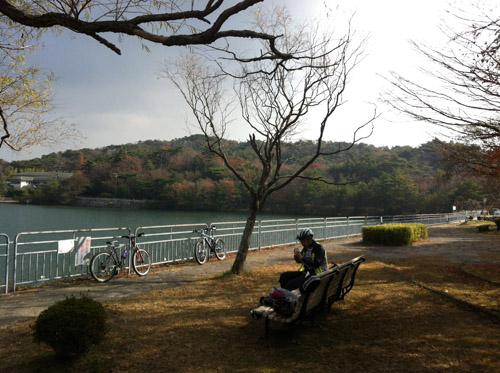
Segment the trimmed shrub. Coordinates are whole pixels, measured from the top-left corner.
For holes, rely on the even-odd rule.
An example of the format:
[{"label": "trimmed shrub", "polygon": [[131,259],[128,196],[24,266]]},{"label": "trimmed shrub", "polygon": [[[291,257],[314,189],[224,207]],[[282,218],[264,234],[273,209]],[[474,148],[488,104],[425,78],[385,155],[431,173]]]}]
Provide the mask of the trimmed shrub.
[{"label": "trimmed shrub", "polygon": [[58,302],[40,313],[33,327],[33,334],[34,342],[39,344],[43,341],[54,349],[57,355],[69,357],[86,353],[93,344],[99,344],[103,339],[106,332],[106,312],[101,303],[87,296],[84,295],[80,298],[70,297]]},{"label": "trimmed shrub", "polygon": [[427,239],[427,227],[425,224],[417,223],[407,223],[403,224],[388,224],[372,226],[362,226],[363,242],[385,245],[394,246],[407,245],[420,240]]}]

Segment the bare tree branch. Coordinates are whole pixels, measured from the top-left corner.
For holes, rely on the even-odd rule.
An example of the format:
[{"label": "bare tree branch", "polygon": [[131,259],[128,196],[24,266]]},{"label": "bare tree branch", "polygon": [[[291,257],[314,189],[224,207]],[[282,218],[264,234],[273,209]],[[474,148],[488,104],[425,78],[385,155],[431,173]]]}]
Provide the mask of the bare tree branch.
[{"label": "bare tree branch", "polygon": [[426,85],[408,79],[396,73],[389,79],[394,90],[386,93],[384,101],[397,110],[419,121],[425,121],[443,127],[456,133],[460,141],[476,141],[488,147],[500,142],[500,14],[481,13],[479,20],[467,15],[455,15],[459,19],[468,23],[468,28],[462,31],[449,30],[447,34],[450,41],[448,49],[427,47],[414,43],[415,49],[432,63],[433,69],[424,70],[425,74],[433,78],[434,86]]},{"label": "bare tree branch", "polygon": [[5,134],[0,139],[0,148],[2,144],[6,144],[8,146],[13,150],[17,150],[10,144],[9,145],[8,139],[10,136],[10,134],[8,130],[8,126],[7,121],[2,108],[0,106],[0,116],[2,121],[3,127]]},{"label": "bare tree branch", "polygon": [[[111,33],[134,36],[158,44],[169,46],[207,45],[220,39],[235,38],[246,38],[266,40],[269,44],[270,53],[279,58],[290,57],[282,54],[275,46],[276,35],[245,29],[222,29],[229,19],[264,0],[241,0],[231,6],[223,7],[230,1],[206,1],[203,9],[182,9],[179,0],[157,5],[152,1],[116,1],[114,7],[110,7],[106,1],[63,2],[61,6],[57,6],[59,2],[52,0],[34,2],[30,5],[26,2],[10,2],[6,0],[0,0],[0,12],[15,22],[29,27],[42,28],[62,27],[78,33],[88,35],[112,50],[117,54],[121,54],[120,49],[99,34]],[[196,20],[210,26],[203,29],[195,28]],[[180,29],[189,29],[190,33],[181,33]]]}]

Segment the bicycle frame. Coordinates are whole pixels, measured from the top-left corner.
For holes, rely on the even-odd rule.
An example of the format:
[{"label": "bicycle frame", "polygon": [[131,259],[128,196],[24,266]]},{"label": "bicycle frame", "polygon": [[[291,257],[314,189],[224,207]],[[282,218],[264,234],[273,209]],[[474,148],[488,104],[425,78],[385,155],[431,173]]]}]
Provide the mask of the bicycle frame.
[{"label": "bicycle frame", "polygon": [[[205,243],[206,244],[207,244],[211,251],[212,252],[216,251],[215,250],[215,243],[216,239],[210,234],[208,234],[202,231],[201,236],[201,237]],[[206,228],[207,232],[208,230],[212,230],[214,229],[208,228]]]},{"label": "bicycle frame", "polygon": [[[133,255],[128,255],[133,251],[135,256],[136,255],[140,255],[140,259],[143,260],[142,254],[139,251],[136,240],[138,236],[139,237],[140,237],[144,235],[144,233],[140,233],[136,235],[130,235],[122,236],[122,238],[126,238],[129,239],[128,250],[127,254],[128,260],[128,264],[127,266],[128,270],[128,274],[132,273],[131,272]],[[121,260],[125,259],[120,256],[120,260]]]},{"label": "bicycle frame", "polygon": [[114,241],[110,243],[108,241],[108,248],[115,261],[116,261],[118,266],[121,268],[122,264],[124,264],[124,260],[128,255],[128,250],[125,258],[118,254],[118,249],[121,247],[125,247],[125,245],[120,245],[115,241]]}]

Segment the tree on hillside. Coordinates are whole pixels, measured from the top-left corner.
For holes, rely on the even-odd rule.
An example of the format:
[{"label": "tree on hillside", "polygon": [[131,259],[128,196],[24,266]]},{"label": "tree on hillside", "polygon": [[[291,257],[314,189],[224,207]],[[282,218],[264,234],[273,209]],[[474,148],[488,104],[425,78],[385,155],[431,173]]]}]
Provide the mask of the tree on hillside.
[{"label": "tree on hillside", "polygon": [[172,46],[213,45],[220,52],[227,53],[230,58],[235,58],[231,46],[231,40],[243,38],[265,40],[267,45],[266,54],[240,55],[241,59],[274,59],[285,60],[293,57],[281,52],[275,44],[279,35],[242,28],[232,28],[227,25],[237,16],[264,0],[214,0],[198,1],[174,0],[168,1],[146,0],[119,0],[111,2],[102,0],[39,0],[35,1],[15,0],[0,0],[0,47],[2,54],[0,65],[0,117],[3,130],[0,134],[0,147],[5,144],[16,151],[40,144],[48,145],[76,135],[74,127],[69,126],[60,118],[50,118],[50,75],[45,75],[39,68],[23,67],[25,53],[33,51],[41,32],[45,30],[67,30],[89,36],[116,53],[122,54],[115,40],[125,36],[137,37],[143,42]]},{"label": "tree on hillside", "polygon": [[[270,195],[283,189],[295,179],[305,178],[304,171],[320,157],[347,151],[360,140],[357,136],[362,127],[371,125],[374,117],[355,131],[352,142],[327,152],[322,147],[325,130],[333,114],[342,103],[348,77],[353,67],[357,64],[362,43],[355,44],[350,28],[339,37],[302,26],[294,26],[288,14],[281,8],[269,16],[262,13],[256,23],[263,31],[270,29],[283,33],[283,37],[276,40],[279,49],[297,57],[292,60],[282,61],[267,59],[254,61],[251,66],[242,63],[238,72],[229,72],[220,66],[210,67],[205,60],[193,55],[184,57],[179,63],[175,71],[165,69],[166,74],[179,89],[190,107],[198,125],[205,137],[207,148],[219,157],[239,182],[243,184],[249,196],[248,216],[236,257],[231,271],[238,275],[243,269],[257,215],[263,208]],[[232,115],[238,110],[241,115],[240,122],[246,124],[250,132],[249,138],[254,159],[250,162],[234,162],[229,144],[223,141],[233,120]],[[286,142],[308,127],[315,129],[316,137],[313,153],[293,167],[287,167],[283,149]],[[262,47],[265,54],[272,53],[268,44]],[[233,86],[232,92],[227,92],[227,88]]]},{"label": "tree on hillside", "polygon": [[[449,41],[446,48],[432,48],[414,43],[416,50],[431,61],[433,67],[425,72],[432,77],[434,85],[420,83],[424,80],[410,80],[396,73],[393,74],[392,82],[394,91],[388,94],[387,101],[391,106],[417,120],[432,123],[452,131],[458,142],[474,146],[465,152],[456,152],[456,147],[449,147],[449,158],[456,157],[457,162],[464,164],[470,161],[470,168],[475,168],[478,173],[485,171],[484,176],[493,175],[497,185],[500,174],[500,14],[498,6],[489,9],[484,5],[475,7],[477,15],[470,14],[465,11],[457,12],[453,21],[461,24],[462,30],[450,29],[445,31]],[[481,165],[474,164],[481,159]],[[472,151],[476,156],[470,157]]]},{"label": "tree on hillside", "polygon": [[439,150],[443,155],[442,163],[455,174],[467,177],[471,177],[481,182],[483,194],[480,199],[486,198],[487,204],[492,206],[500,201],[500,184],[498,181],[500,178],[500,147],[497,149],[484,149],[478,145],[474,144],[468,144],[449,142],[441,142]]}]

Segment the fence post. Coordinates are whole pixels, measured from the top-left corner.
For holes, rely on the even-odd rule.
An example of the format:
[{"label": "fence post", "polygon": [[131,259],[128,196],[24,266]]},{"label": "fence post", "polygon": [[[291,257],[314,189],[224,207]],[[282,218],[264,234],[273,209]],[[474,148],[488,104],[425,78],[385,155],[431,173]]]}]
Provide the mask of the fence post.
[{"label": "fence post", "polygon": [[327,238],[327,222],[326,224],[327,219],[325,216],[324,221],[324,238],[325,242]]},{"label": "fence post", "polygon": [[350,219],[351,218],[347,217],[347,237],[348,239],[350,235],[349,232],[350,234],[350,230],[349,223]]},{"label": "fence post", "polygon": [[9,266],[9,247],[10,239],[8,235],[4,234],[0,234],[0,236],[2,236],[5,238],[6,242],[5,250],[6,250],[5,256],[6,260],[5,271],[5,294],[9,293],[8,292],[8,282],[9,270],[8,272]]},{"label": "fence post", "polygon": [[383,220],[383,216],[380,216],[380,224],[384,224]]},{"label": "fence post", "polygon": [[258,235],[257,239],[258,243],[257,242],[258,248],[259,253],[261,250],[261,221],[260,219],[257,223],[257,227]]},{"label": "fence post", "polygon": [[16,284],[17,264],[17,253],[18,239],[20,234],[17,234],[14,240],[14,249],[13,268],[13,277],[12,288],[12,292],[15,292]]}]

